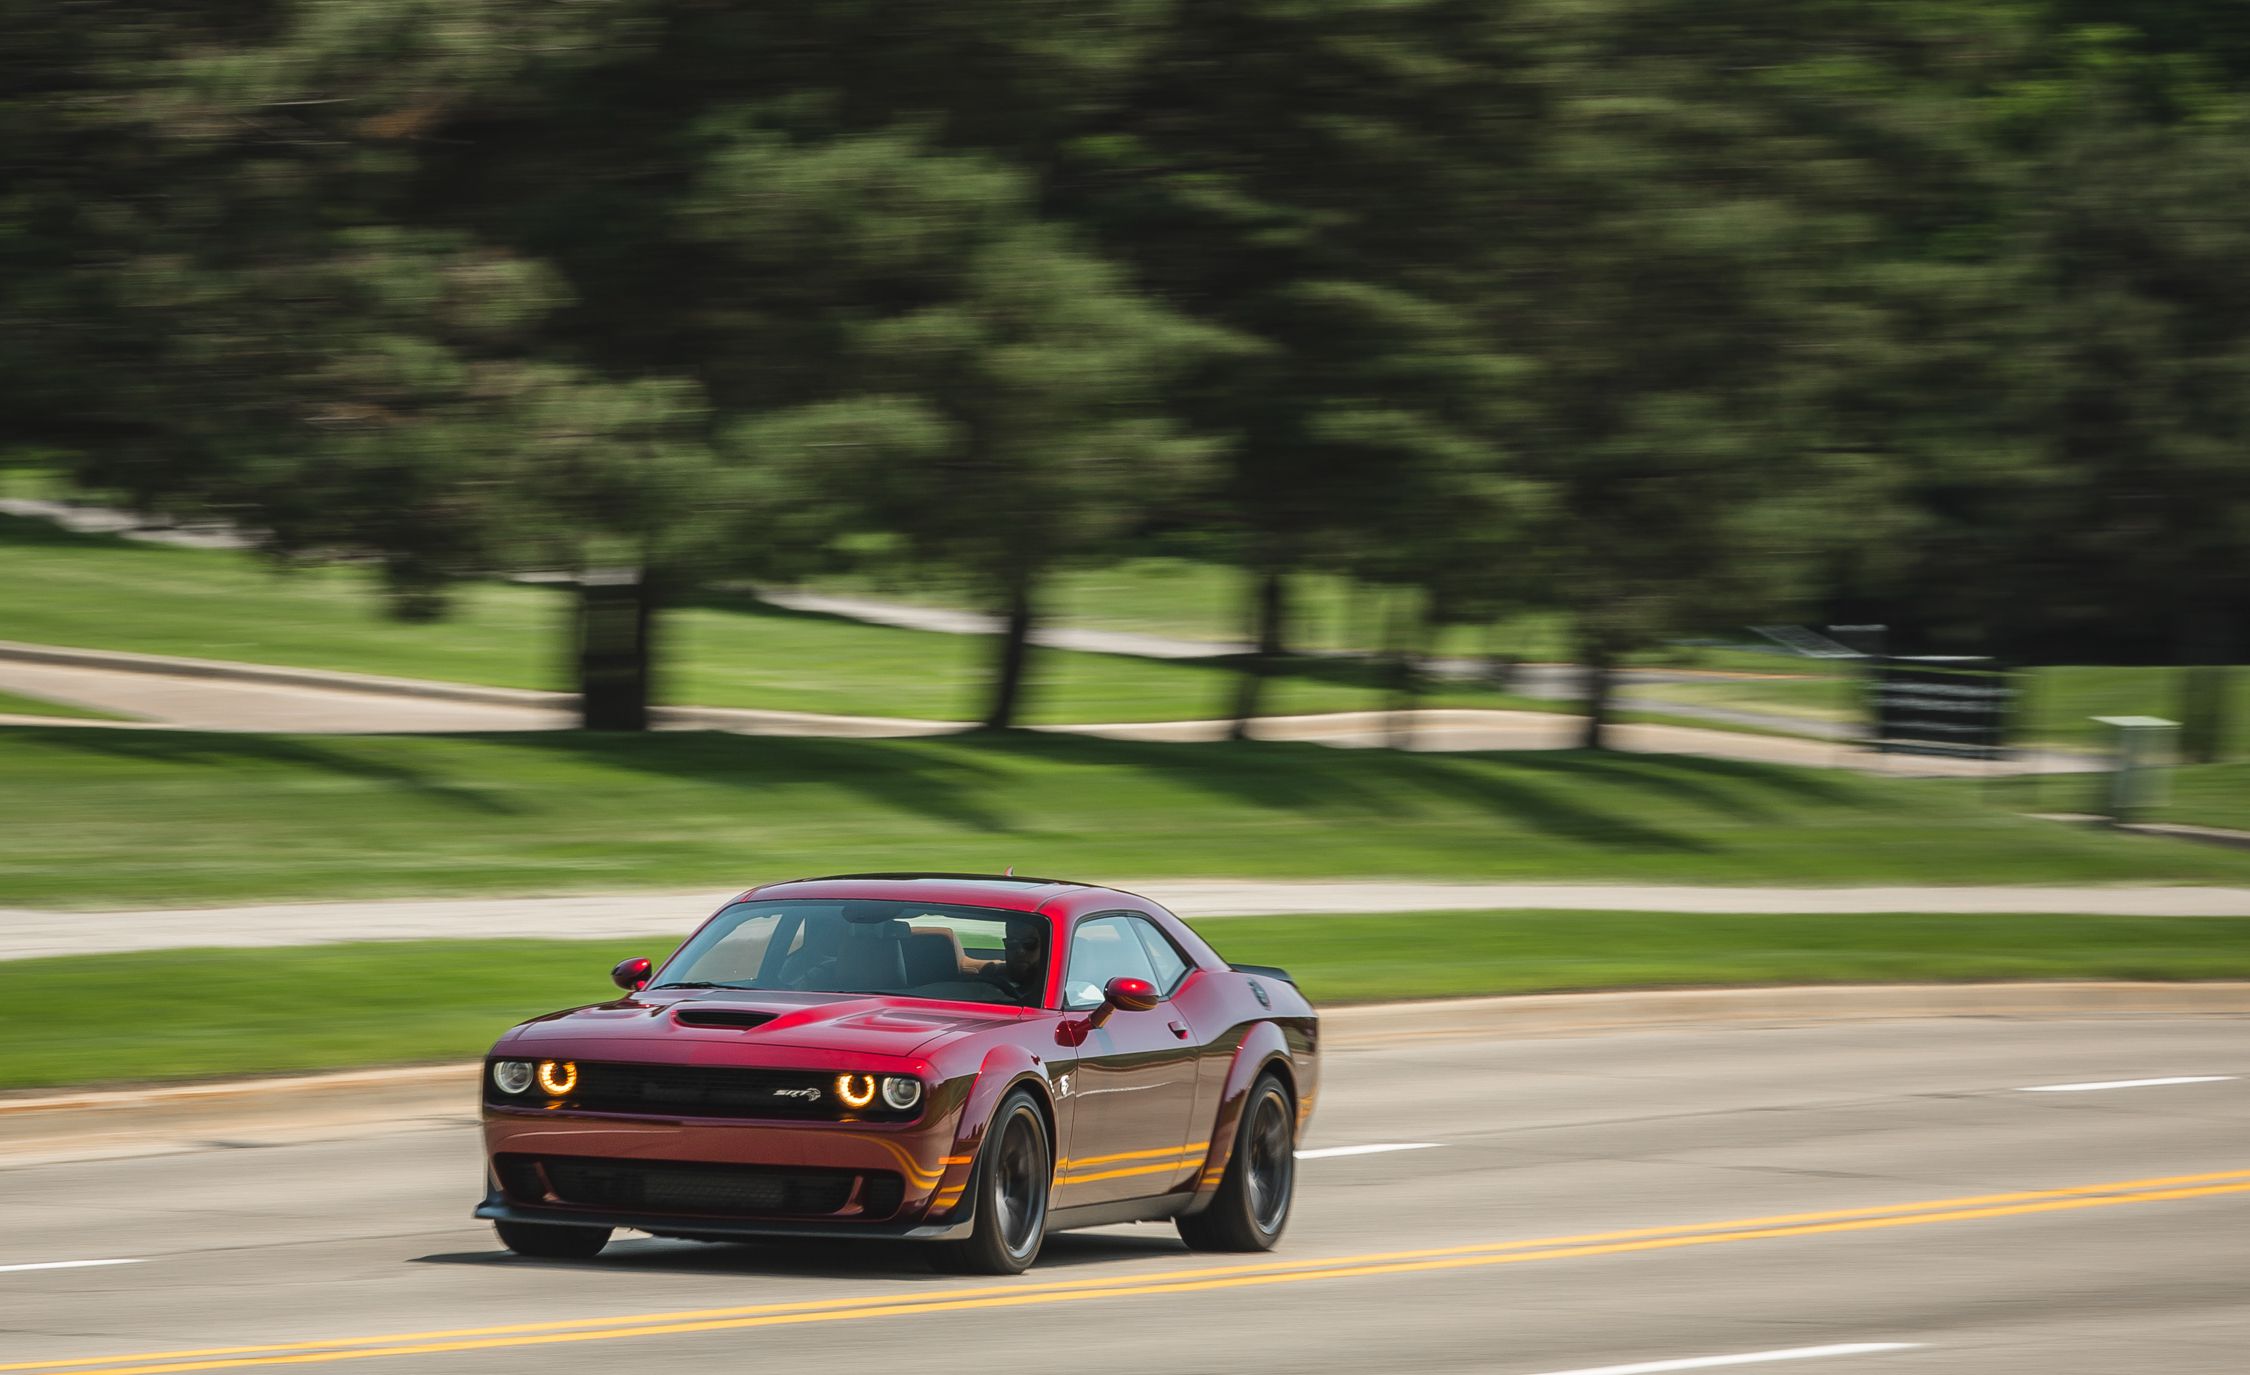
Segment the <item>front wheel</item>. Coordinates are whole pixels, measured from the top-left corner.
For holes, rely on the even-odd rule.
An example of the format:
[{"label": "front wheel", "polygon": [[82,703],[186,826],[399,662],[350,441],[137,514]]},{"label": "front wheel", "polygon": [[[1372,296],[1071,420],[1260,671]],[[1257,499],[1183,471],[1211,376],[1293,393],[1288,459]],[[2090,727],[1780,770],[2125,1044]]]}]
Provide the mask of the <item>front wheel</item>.
[{"label": "front wheel", "polygon": [[1264,1251],[1274,1247],[1287,1223],[1293,1197],[1295,1119],[1289,1095],[1275,1076],[1268,1074],[1258,1078],[1245,1104],[1236,1141],[1227,1169],[1209,1206],[1200,1213],[1175,1219],[1179,1234],[1191,1249],[1213,1251]]},{"label": "front wheel", "polygon": [[588,1227],[496,1220],[493,1225],[502,1244],[519,1255],[547,1259],[588,1259],[599,1253],[611,1238],[613,1229],[602,1227]]},{"label": "front wheel", "polygon": [[947,1259],[954,1270],[980,1274],[1017,1274],[1029,1268],[1042,1248],[1052,1177],[1052,1156],[1044,1118],[1029,1094],[1018,1089],[1004,1100],[988,1131],[971,1188],[975,1209],[972,1235],[947,1245]]}]

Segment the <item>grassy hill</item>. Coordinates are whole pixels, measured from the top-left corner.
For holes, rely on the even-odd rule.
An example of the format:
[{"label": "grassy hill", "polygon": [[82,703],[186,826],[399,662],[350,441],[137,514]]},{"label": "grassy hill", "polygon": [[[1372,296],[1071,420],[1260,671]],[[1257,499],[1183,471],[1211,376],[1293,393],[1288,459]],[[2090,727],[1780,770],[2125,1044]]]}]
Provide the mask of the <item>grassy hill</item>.
[{"label": "grassy hill", "polygon": [[1682,757],[1574,753],[1408,754],[1277,743],[1178,745],[1045,735],[862,741],[669,732],[637,737],[547,733],[414,737],[293,737],[21,727],[0,732],[0,891],[13,906],[179,906],[264,899],[721,886],[809,872],[904,868],[1065,873],[1112,879],[1159,876],[1500,878],[1754,883],[2250,881],[2250,854],[2143,837],[2098,834],[2018,817],[1955,785]]}]

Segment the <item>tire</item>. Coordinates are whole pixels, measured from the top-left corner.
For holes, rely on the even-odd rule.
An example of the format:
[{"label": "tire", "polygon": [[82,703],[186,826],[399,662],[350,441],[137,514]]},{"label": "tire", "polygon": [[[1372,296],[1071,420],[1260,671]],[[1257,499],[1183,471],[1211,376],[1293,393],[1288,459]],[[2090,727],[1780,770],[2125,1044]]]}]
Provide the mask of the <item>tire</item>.
[{"label": "tire", "polygon": [[612,1237],[612,1229],[604,1227],[588,1227],[496,1220],[493,1225],[502,1244],[519,1255],[536,1258],[583,1260],[597,1255]]},{"label": "tire", "polygon": [[1178,1217],[1175,1224],[1183,1241],[1193,1250],[1245,1252],[1271,1250],[1285,1229],[1293,1200],[1295,1116],[1290,1096],[1276,1076],[1265,1073],[1255,1083],[1244,1105],[1230,1162],[1209,1206],[1197,1214]]},{"label": "tire", "polygon": [[971,1187],[975,1219],[970,1237],[943,1244],[947,1268],[963,1273],[1004,1275],[1025,1272],[1037,1258],[1043,1243],[1053,1176],[1053,1153],[1043,1115],[1031,1094],[1018,1089],[1006,1097],[995,1114],[980,1153]]}]

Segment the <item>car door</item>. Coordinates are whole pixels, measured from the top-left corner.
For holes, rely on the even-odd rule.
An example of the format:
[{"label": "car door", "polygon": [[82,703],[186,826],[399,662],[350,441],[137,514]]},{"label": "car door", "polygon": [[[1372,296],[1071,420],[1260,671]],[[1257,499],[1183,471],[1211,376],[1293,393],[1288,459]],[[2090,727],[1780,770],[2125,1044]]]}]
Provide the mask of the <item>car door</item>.
[{"label": "car door", "polygon": [[1057,1203],[1064,1207],[1120,1201],[1165,1193],[1194,1173],[1209,1143],[1188,1140],[1196,1093],[1196,1037],[1169,995],[1179,982],[1178,971],[1158,968],[1145,941],[1165,939],[1145,917],[1114,911],[1083,919],[1075,927],[1063,991],[1065,1014],[1078,1027],[1099,1014],[1107,981],[1123,975],[1148,980],[1164,997],[1153,1010],[1141,1012],[1114,1010],[1083,1034],[1068,1093],[1074,1104],[1068,1156],[1058,1164]]}]

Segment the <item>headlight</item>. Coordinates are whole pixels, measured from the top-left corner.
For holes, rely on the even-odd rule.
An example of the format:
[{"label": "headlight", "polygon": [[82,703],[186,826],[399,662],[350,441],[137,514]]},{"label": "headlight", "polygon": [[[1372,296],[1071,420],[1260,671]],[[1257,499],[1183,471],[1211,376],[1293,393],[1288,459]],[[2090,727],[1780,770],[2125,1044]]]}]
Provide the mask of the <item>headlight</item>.
[{"label": "headlight", "polygon": [[902,1111],[909,1110],[919,1103],[923,1090],[919,1080],[911,1077],[885,1076],[882,1081],[881,1092],[884,1103],[891,1108]]},{"label": "headlight", "polygon": [[876,1078],[872,1075],[847,1073],[838,1076],[836,1080],[836,1092],[841,1102],[847,1107],[855,1109],[867,1108],[874,1100],[877,1092]]},{"label": "headlight", "polygon": [[533,1084],[534,1068],[530,1062],[511,1060],[501,1060],[494,1063],[491,1068],[491,1076],[494,1083],[502,1092],[513,1095],[527,1092]]},{"label": "headlight", "polygon": [[558,1062],[549,1060],[540,1062],[537,1068],[537,1079],[540,1087],[549,1095],[559,1098],[569,1094],[576,1086],[578,1076],[575,1062]]}]

